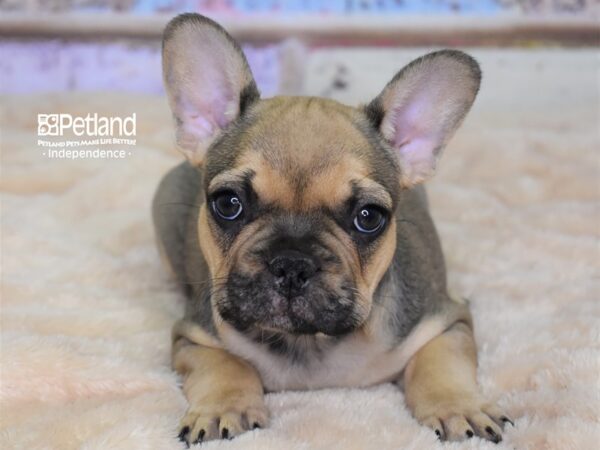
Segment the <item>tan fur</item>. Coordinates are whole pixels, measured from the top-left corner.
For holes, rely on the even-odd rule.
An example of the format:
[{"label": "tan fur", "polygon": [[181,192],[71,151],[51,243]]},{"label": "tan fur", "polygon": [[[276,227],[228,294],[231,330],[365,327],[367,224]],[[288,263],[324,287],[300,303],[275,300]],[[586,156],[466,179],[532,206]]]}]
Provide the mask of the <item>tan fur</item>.
[{"label": "tan fur", "polygon": [[[247,135],[242,141],[243,152],[236,165],[236,172],[250,170],[254,172],[253,187],[262,201],[282,206],[291,211],[302,211],[324,206],[335,207],[350,195],[350,180],[364,180],[368,175],[369,170],[359,156],[349,150],[368,146],[366,139],[356,128],[352,121],[355,110],[331,101],[315,98],[278,97],[261,102],[253,113],[260,117],[256,124],[247,131]],[[307,184],[298,186],[299,181]]]},{"label": "tan fur", "polygon": [[389,267],[395,252],[396,244],[396,223],[392,221],[385,232],[385,235],[380,238],[380,242],[378,248],[372,257],[372,263],[367,266],[364,272],[363,277],[367,285],[368,291],[371,298],[374,293],[385,272]]},{"label": "tan fur", "polygon": [[495,407],[487,403],[481,398],[476,378],[477,357],[476,348],[471,329],[465,323],[458,323],[441,335],[433,339],[418,351],[407,366],[404,376],[406,402],[416,418],[422,423],[435,429],[441,436],[451,440],[461,440],[474,434],[493,440],[495,434],[500,438],[503,413]]},{"label": "tan fur", "polygon": [[246,269],[248,273],[256,273],[257,270],[261,270],[265,269],[262,265],[258,265],[257,261],[250,257],[244,250],[254,242],[261,239],[264,233],[261,220],[258,220],[253,223],[248,225],[245,229],[241,231],[237,238],[230,249],[224,262],[220,274],[228,274],[231,268],[234,263],[240,264]]},{"label": "tan fur", "polygon": [[268,423],[268,411],[264,403],[262,383],[255,369],[240,359],[223,350],[197,345],[187,345],[181,340],[175,343],[173,358],[173,368],[184,377],[183,390],[191,405],[181,423],[183,427],[187,427],[187,437],[189,442],[204,441],[224,437],[233,437],[248,429],[258,426],[263,427]]},{"label": "tan fur", "polygon": [[[207,332],[200,326],[193,322],[185,319],[182,319],[177,321],[173,327],[172,332],[173,343],[177,343],[181,339],[190,343],[197,344],[205,347],[218,348],[216,349],[223,348],[222,342]],[[181,343],[176,344],[179,346],[184,345]],[[175,350],[176,346],[172,349]]]},{"label": "tan fur", "polygon": [[[308,210],[319,207],[336,207],[350,195],[350,181],[357,182],[361,187],[372,189],[374,197],[381,199],[384,204],[391,206],[391,200],[386,190],[369,178],[370,172],[362,153],[368,151],[370,145],[363,134],[356,128],[355,121],[359,119],[355,109],[325,99],[294,97],[278,97],[261,102],[254,112],[261,117],[242,141],[244,152],[237,165],[238,170],[249,169],[256,173],[253,186],[262,200],[278,204],[291,211]],[[305,184],[298,186],[299,179]]]}]

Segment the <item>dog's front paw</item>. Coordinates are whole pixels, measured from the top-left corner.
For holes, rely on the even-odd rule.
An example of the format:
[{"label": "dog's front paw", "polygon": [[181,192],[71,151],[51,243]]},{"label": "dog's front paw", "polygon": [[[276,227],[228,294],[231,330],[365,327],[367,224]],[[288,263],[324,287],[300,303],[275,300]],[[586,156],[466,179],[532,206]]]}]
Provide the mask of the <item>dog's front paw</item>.
[{"label": "dog's front paw", "polygon": [[419,422],[433,429],[438,437],[442,440],[456,441],[471,438],[475,435],[498,444],[502,439],[502,431],[507,423],[513,425],[513,421],[495,405],[483,402],[476,396],[465,395],[461,398],[434,401],[429,405],[420,405],[419,412],[415,416]]},{"label": "dog's front paw", "polygon": [[254,393],[247,393],[243,391],[231,391],[218,394],[212,394],[208,397],[191,404],[181,423],[179,439],[190,445],[213,439],[230,439],[248,430],[265,427],[268,423],[268,411],[261,394],[260,397]]}]

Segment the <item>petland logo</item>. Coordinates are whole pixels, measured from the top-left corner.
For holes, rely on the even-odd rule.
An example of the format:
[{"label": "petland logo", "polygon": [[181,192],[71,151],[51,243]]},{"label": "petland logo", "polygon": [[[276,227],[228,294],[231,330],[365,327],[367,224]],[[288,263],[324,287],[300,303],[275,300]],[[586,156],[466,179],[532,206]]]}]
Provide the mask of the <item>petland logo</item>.
[{"label": "petland logo", "polygon": [[96,113],[81,117],[60,113],[62,114],[38,114],[38,136],[63,136],[66,131],[71,130],[74,135],[79,136],[95,137],[114,136],[136,136],[136,113],[124,118],[118,117],[106,117],[100,116]]},{"label": "petland logo", "polygon": [[[38,114],[38,134],[37,145],[42,151],[43,156],[55,159],[122,159],[132,154],[128,148],[134,147],[136,143],[136,113],[126,117],[106,117],[100,116],[96,113],[88,113],[85,117],[68,114]],[[71,138],[74,134],[76,139]]]}]

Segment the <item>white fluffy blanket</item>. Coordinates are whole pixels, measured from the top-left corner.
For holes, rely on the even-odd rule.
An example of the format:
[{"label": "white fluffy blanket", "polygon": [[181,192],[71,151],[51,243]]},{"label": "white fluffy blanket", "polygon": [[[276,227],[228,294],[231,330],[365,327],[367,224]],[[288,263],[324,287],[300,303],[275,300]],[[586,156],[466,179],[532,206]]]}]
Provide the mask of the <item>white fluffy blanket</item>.
[{"label": "white fluffy blanket", "polygon": [[[464,443],[443,444],[411,418],[399,389],[389,384],[362,390],[328,390],[305,393],[279,393],[266,396],[273,420],[269,429],[253,431],[231,441],[206,444],[205,449],[424,449],[443,448],[594,449],[600,441],[599,344],[599,189],[597,57],[592,53],[533,52],[528,56],[499,52],[484,65],[486,84],[475,109],[442,158],[439,174],[429,187],[432,207],[447,254],[452,289],[472,300],[480,358],[480,381],[485,392],[496,398],[516,421],[498,447],[476,438]],[[184,448],[176,439],[178,421],[187,407],[176,376],[169,368],[170,326],[182,313],[182,298],[160,262],[155,248],[149,212],[152,194],[162,174],[180,160],[172,150],[171,122],[163,99],[139,96],[78,94],[29,97],[2,97],[2,236],[1,449],[167,449]],[[36,145],[36,116],[37,112],[65,112],[138,115],[138,145],[125,160],[49,160]],[[518,68],[527,59],[527,71]]]}]

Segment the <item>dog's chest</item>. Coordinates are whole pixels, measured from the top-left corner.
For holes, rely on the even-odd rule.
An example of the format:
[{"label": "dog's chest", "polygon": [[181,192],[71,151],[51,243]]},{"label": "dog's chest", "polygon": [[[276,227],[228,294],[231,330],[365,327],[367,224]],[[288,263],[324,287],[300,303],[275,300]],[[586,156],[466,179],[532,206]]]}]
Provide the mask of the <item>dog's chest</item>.
[{"label": "dog's chest", "polygon": [[380,338],[368,337],[363,334],[355,333],[335,343],[314,341],[315,338],[301,337],[288,344],[294,346],[287,353],[275,352],[268,349],[266,345],[255,342],[236,332],[227,333],[222,339],[228,350],[250,362],[259,372],[266,391],[299,390],[339,387],[359,387],[372,385],[396,379],[410,359],[425,343],[442,332],[444,327],[443,320],[431,318],[422,320],[402,342],[392,346]]}]

